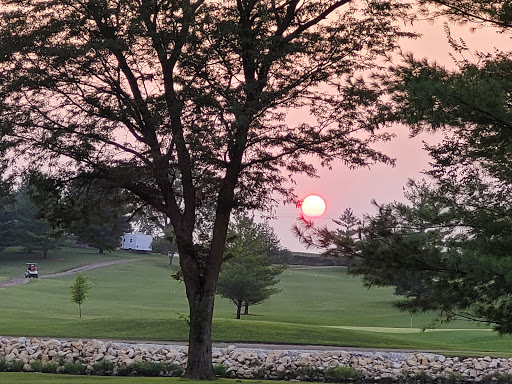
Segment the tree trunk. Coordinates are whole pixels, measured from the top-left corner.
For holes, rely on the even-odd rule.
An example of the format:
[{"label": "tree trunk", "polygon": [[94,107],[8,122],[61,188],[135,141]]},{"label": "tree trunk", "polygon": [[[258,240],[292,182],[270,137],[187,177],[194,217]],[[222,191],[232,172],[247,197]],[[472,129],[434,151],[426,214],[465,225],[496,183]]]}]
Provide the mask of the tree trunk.
[{"label": "tree trunk", "polygon": [[237,308],[236,319],[240,319],[241,317],[241,312],[242,302],[239,302],[235,305],[237,305]]},{"label": "tree trunk", "polygon": [[171,252],[168,253],[169,259],[169,265],[171,265],[172,267],[173,262],[174,252],[171,253]]},{"label": "tree trunk", "polygon": [[216,377],[213,373],[211,331],[212,324],[214,301],[214,294],[204,287],[200,285],[193,295],[187,295],[190,309],[190,320],[188,357],[187,368],[184,377],[199,380],[212,379]]},{"label": "tree trunk", "polygon": [[[187,367],[184,377],[198,380],[215,379],[212,360],[212,344],[211,340],[214,302],[218,279],[226,243],[226,238],[230,217],[230,213],[233,207],[234,192],[241,161],[241,154],[238,161],[234,161],[235,167],[227,170],[226,181],[219,192],[218,202],[209,250],[201,249],[194,245],[193,236],[193,230],[197,216],[185,207],[184,218],[185,225],[173,224],[175,231],[180,263],[185,284],[190,313],[189,347]],[[187,192],[195,194],[192,185]],[[186,182],[183,189],[186,190]]]},{"label": "tree trunk", "polygon": [[43,253],[43,259],[47,259],[48,255],[48,250],[44,250]]},{"label": "tree trunk", "polygon": [[249,315],[249,304],[246,302],[245,301],[244,308],[244,313],[242,314],[246,315]]},{"label": "tree trunk", "polygon": [[104,249],[100,247],[99,250],[99,254],[104,254]]}]

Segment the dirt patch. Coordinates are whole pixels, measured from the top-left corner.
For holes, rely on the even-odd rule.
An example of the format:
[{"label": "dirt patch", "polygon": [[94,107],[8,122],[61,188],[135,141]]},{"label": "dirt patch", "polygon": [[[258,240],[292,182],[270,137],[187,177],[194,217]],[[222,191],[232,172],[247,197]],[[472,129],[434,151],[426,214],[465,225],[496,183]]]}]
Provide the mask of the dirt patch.
[{"label": "dirt patch", "polygon": [[[94,263],[77,267],[67,270],[50,274],[40,275],[39,274],[39,278],[55,278],[59,277],[72,275],[76,274],[93,269],[104,267],[117,264],[129,263],[130,262],[138,261],[141,259],[120,259],[118,260],[114,260]],[[28,283],[30,279],[28,278],[22,278],[16,277],[9,280],[0,283],[0,288],[21,285]]]}]

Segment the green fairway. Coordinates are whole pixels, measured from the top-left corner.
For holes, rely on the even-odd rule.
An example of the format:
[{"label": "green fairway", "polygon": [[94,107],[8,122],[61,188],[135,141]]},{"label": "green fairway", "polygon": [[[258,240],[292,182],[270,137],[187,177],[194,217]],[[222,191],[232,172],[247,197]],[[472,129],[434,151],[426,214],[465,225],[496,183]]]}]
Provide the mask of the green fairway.
[{"label": "green fairway", "polygon": [[[499,336],[488,329],[464,322],[457,322],[443,328],[451,331],[420,332],[434,319],[431,315],[414,316],[396,311],[391,305],[396,298],[390,289],[365,289],[358,278],[347,276],[344,267],[298,269],[292,267],[282,275],[279,287],[282,291],[263,304],[251,308],[251,315],[235,320],[235,307],[227,300],[217,297],[214,321],[213,340],[221,342],[240,342],[298,344],[315,344],[364,347],[398,348],[508,354],[512,345],[512,338]],[[187,325],[183,317],[188,311],[184,285],[171,278],[171,270],[167,256],[136,254],[121,251],[101,256],[90,250],[66,249],[50,256],[49,260],[37,260],[41,275],[99,261],[132,258],[132,262],[90,270],[85,273],[94,286],[83,306],[83,318],[79,319],[77,305],[71,302],[69,290],[75,276],[46,279],[31,280],[28,284],[0,289],[0,335],[47,337],[65,337],[168,341],[186,341],[188,334]],[[0,274],[6,278],[22,275],[26,256],[15,250],[0,252]]]}]

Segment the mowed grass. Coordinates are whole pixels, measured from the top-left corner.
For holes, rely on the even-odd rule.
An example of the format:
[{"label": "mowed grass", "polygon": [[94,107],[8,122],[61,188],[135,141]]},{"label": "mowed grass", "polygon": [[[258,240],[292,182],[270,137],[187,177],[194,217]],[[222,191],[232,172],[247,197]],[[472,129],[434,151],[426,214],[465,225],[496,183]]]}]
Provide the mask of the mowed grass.
[{"label": "mowed grass", "polygon": [[[450,323],[448,330],[420,332],[420,328],[430,325],[433,315],[411,316],[393,309],[392,304],[397,299],[390,289],[365,289],[358,278],[347,276],[343,267],[301,269],[292,267],[282,275],[279,287],[282,291],[263,304],[251,308],[251,315],[235,320],[235,307],[229,300],[218,297],[216,301],[213,335],[215,341],[232,343],[236,342],[333,345],[351,347],[423,349],[470,353],[507,355],[512,349],[512,337],[500,337],[495,333],[466,322]],[[183,317],[188,311],[184,285],[172,279],[167,256],[145,255],[122,252],[100,255],[90,250],[65,249],[45,260],[38,260],[41,274],[53,272],[108,259],[129,258],[141,260],[87,271],[93,287],[83,306],[83,319],[78,319],[78,306],[71,302],[69,292],[74,276],[33,280],[22,286],[0,288],[0,335],[47,337],[95,338],[160,341],[186,341],[189,332]],[[25,254],[21,262],[16,256],[20,251],[0,252],[0,269],[9,273],[23,274]]]},{"label": "mowed grass", "polygon": [[[0,383],[31,384],[35,383],[42,384],[91,384],[104,383],[127,384],[159,384],[163,383],[170,384],[202,384],[204,381],[193,380],[178,378],[148,377],[117,377],[111,376],[107,377],[89,376],[58,375],[52,374],[29,373],[0,373]],[[243,380],[243,384],[273,384],[282,383],[277,381]],[[235,384],[242,381],[233,379],[224,379],[220,378],[214,381],[217,384]]]},{"label": "mowed grass", "polygon": [[99,254],[96,250],[73,248],[64,248],[50,253],[47,259],[43,259],[41,254],[36,252],[30,253],[22,251],[21,248],[8,248],[0,253],[0,282],[8,280],[14,277],[24,277],[24,274],[27,262],[34,262],[38,264],[42,274],[64,271],[75,267],[92,263],[118,259],[133,258],[137,258],[141,256],[133,253],[115,251],[111,253]]}]

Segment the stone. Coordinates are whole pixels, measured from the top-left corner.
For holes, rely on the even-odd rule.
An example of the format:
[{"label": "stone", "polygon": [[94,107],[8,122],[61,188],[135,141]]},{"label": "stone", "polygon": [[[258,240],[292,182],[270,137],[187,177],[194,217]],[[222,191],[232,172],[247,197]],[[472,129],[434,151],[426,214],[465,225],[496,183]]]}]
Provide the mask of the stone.
[{"label": "stone", "polygon": [[96,362],[101,360],[104,359],[105,355],[103,353],[100,353],[93,355],[93,361]]},{"label": "stone", "polygon": [[7,362],[11,362],[16,360],[16,356],[13,354],[9,354],[5,356],[5,361]]},{"label": "stone", "polygon": [[287,369],[282,365],[278,365],[276,369],[277,372],[280,373],[284,372]]},{"label": "stone", "polygon": [[[410,354],[403,358],[381,352],[368,354],[360,352],[352,354],[345,351],[290,351],[236,348],[231,346],[226,349],[215,348],[212,354],[214,363],[225,365],[230,377],[241,379],[253,378],[256,371],[263,372],[266,379],[283,379],[289,372],[292,379],[308,380],[311,376],[302,372],[316,372],[320,377],[327,368],[340,365],[351,366],[358,370],[365,378],[373,381],[384,380],[396,380],[405,375],[413,377],[423,371],[433,380],[443,380],[453,374],[459,375],[462,379],[477,382],[481,381],[485,375],[495,372],[512,375],[512,359],[492,358],[488,356],[481,358],[467,358],[463,360],[427,353]],[[114,372],[118,372],[119,368],[137,361],[172,362],[186,366],[188,349],[182,346],[177,347],[155,344],[120,344],[95,340],[84,343],[82,340],[72,341],[28,339],[22,337],[14,338],[0,337],[0,357],[9,362],[22,361],[26,371],[35,361],[76,362],[88,366],[89,372],[95,362],[104,360],[114,362]]]}]

